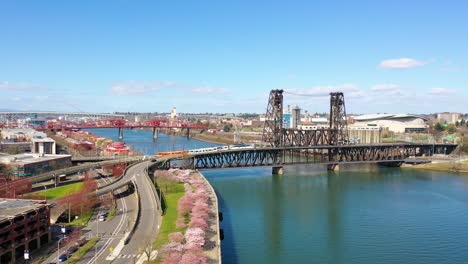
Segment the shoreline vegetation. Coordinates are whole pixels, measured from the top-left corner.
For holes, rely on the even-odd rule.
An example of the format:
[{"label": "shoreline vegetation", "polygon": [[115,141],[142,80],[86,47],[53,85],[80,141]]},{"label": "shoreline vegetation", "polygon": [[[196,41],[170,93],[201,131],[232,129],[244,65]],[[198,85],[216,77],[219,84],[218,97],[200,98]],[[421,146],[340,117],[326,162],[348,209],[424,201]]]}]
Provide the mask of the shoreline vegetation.
[{"label": "shoreline vegetation", "polygon": [[219,263],[220,259],[220,254],[218,212],[217,204],[215,194],[212,193],[212,188],[200,172],[189,170],[171,169],[167,171],[155,171],[156,182],[156,186],[163,195],[163,208],[164,214],[159,234],[157,239],[154,243],[154,247],[158,249],[159,254],[157,260],[153,263],[163,263],[167,264],[178,263]]}]

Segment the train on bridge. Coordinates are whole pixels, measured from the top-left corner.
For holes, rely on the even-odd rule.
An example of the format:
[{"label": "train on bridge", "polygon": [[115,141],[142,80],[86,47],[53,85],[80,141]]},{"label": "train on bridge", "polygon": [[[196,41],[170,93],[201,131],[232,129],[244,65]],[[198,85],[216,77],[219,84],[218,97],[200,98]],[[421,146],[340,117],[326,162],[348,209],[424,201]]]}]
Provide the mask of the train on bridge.
[{"label": "train on bridge", "polygon": [[193,155],[211,153],[215,153],[217,152],[229,150],[244,149],[253,149],[257,147],[257,145],[253,144],[236,144],[232,145],[222,146],[203,148],[187,150],[173,151],[162,152],[158,152],[156,155],[157,158],[164,157],[172,157],[176,156]]}]

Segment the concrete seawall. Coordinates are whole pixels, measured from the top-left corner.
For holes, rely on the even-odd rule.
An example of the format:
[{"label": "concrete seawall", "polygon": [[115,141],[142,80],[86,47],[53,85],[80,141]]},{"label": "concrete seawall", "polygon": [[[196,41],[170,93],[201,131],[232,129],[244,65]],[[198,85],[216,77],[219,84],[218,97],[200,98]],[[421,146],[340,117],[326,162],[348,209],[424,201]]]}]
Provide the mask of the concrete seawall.
[{"label": "concrete seawall", "polygon": [[214,224],[210,225],[213,230],[215,234],[210,240],[213,244],[214,248],[208,252],[209,256],[213,261],[213,263],[222,263],[221,252],[220,232],[219,213],[219,208],[218,199],[216,193],[214,189],[207,179],[205,178],[203,174],[197,171],[201,178],[204,182],[209,192],[209,198],[211,202],[211,211],[214,215],[215,220]]}]

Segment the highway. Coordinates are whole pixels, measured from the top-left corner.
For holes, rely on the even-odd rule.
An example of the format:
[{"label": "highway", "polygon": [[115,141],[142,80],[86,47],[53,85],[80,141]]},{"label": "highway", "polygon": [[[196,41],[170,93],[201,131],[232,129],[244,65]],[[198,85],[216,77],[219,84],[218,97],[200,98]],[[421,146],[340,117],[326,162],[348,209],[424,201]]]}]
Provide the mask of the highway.
[{"label": "highway", "polygon": [[[116,230],[119,236],[114,238],[104,235],[105,238],[98,249],[97,258],[86,258],[86,261],[80,261],[80,263],[92,263],[95,261],[98,263],[127,263],[132,262],[138,258],[145,250],[155,240],[158,233],[161,220],[161,215],[159,205],[159,200],[157,196],[155,187],[146,173],[147,167],[152,165],[152,161],[146,161],[134,165],[128,168],[124,176],[116,182],[99,190],[98,195],[114,190],[126,185],[130,182],[134,183],[136,187],[135,190],[138,194],[140,199],[140,217],[135,230],[129,241],[123,248],[119,249],[118,243],[122,243],[125,231],[130,231],[131,227],[126,228],[113,224],[113,229],[120,228],[120,230]],[[132,208],[137,211],[137,203],[134,201],[131,206],[126,206],[122,213],[125,214]],[[113,257],[109,255],[109,250],[111,246],[114,251]],[[124,201],[127,199],[118,199]]]},{"label": "highway", "polygon": [[[157,196],[155,187],[147,175],[146,170],[151,163],[149,160],[135,165],[129,168],[125,176],[123,177],[135,177],[134,180],[136,186],[136,190],[140,197],[140,218],[136,229],[128,244],[121,250],[121,255],[126,256],[136,254],[139,252],[143,253],[146,247],[154,242],[158,234],[161,221],[161,212],[159,206],[159,199]],[[122,258],[118,258],[112,263],[129,263],[128,259]]]},{"label": "highway", "polygon": [[113,219],[99,222],[97,218],[97,213],[93,219],[93,224],[90,231],[90,236],[93,237],[98,236],[102,238],[100,240],[93,249],[88,252],[79,262],[88,264],[93,263],[100,263],[111,262],[106,260],[106,258],[109,254],[111,248],[116,248],[119,243],[124,237],[125,233],[131,228],[130,223],[135,221],[137,213],[137,196],[133,193],[126,192],[126,189],[122,189],[116,192],[117,196],[121,195],[120,199],[116,199],[117,205],[117,211],[116,215]]}]

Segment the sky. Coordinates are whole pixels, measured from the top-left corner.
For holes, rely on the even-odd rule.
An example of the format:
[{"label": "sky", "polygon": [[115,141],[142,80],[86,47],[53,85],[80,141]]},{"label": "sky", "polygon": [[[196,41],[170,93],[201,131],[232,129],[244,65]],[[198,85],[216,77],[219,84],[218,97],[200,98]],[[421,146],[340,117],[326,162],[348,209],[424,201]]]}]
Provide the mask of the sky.
[{"label": "sky", "polygon": [[174,105],[179,112],[243,113],[248,112],[265,113],[270,89],[284,89],[284,105],[297,105],[310,112],[329,112],[329,92],[344,91],[347,113],[430,113],[446,111],[468,112],[468,1],[403,0],[381,1],[273,1],[213,1],[209,0],[133,1],[32,1],[13,1],[0,1],[0,110],[27,110],[113,112],[169,112]]}]

